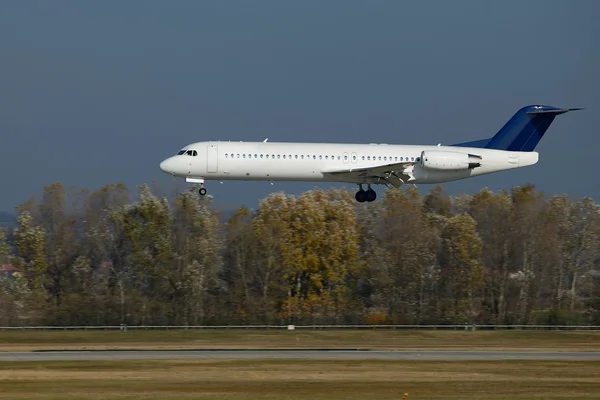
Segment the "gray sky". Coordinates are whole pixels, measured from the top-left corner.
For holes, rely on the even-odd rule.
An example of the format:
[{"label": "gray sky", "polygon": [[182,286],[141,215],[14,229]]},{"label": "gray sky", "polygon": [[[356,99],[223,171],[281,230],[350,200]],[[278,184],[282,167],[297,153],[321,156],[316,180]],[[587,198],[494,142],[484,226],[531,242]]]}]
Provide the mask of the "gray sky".
[{"label": "gray sky", "polygon": [[[600,2],[596,1],[328,1],[57,1],[0,1],[0,167],[2,174],[0,209],[9,210],[57,180],[69,186],[96,188],[121,180],[130,186],[155,180],[167,187],[184,188],[158,170],[160,161],[190,142],[206,140],[244,140],[352,142],[403,144],[448,144],[492,136],[521,106],[538,103],[562,107],[583,107],[587,109],[558,117],[538,146],[540,161],[536,166],[443,185],[451,194],[472,193],[486,186],[494,190],[530,183],[549,193],[600,198],[600,186],[597,182],[600,114]],[[218,204],[228,207],[245,203],[253,207],[258,199],[278,189],[297,194],[316,184],[245,182],[209,182],[207,188]],[[425,184],[419,188],[424,192],[434,187]]]}]

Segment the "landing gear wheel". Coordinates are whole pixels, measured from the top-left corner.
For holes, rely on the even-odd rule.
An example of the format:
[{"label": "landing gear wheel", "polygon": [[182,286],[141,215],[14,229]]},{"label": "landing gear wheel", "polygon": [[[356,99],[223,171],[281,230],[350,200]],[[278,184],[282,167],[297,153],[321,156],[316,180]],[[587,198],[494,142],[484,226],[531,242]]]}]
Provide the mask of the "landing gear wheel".
[{"label": "landing gear wheel", "polygon": [[355,195],[355,200],[361,203],[365,202],[367,199],[367,195],[365,191],[361,189],[362,190],[357,191]]},{"label": "landing gear wheel", "polygon": [[199,194],[202,196],[206,195],[207,191],[204,187],[203,187],[199,189]]},{"label": "landing gear wheel", "polygon": [[369,188],[365,193],[366,200],[367,202],[371,202],[375,201],[377,197],[376,193],[373,189]]}]

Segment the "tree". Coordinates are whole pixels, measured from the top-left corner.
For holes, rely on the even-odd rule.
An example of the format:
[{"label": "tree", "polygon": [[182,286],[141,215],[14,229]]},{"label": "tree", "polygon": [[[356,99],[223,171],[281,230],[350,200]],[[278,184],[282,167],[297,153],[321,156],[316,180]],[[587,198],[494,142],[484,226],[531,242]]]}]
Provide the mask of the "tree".
[{"label": "tree", "polygon": [[15,240],[16,254],[13,263],[18,272],[25,278],[29,287],[33,290],[46,291],[48,284],[46,279],[47,269],[47,262],[45,250],[46,235],[44,229],[40,227],[32,225],[32,219],[31,215],[28,211],[24,211],[18,216],[17,221],[18,225],[14,233]]},{"label": "tree", "polygon": [[[0,314],[0,324],[6,326],[11,325],[19,318],[17,307],[17,303],[25,294],[16,288],[14,284],[18,276],[14,280],[10,277],[0,273],[0,310],[3,310]],[[11,249],[7,241],[6,230],[0,227],[0,268],[11,261]]]},{"label": "tree", "polygon": [[210,310],[215,308],[216,291],[220,290],[219,276],[222,265],[221,252],[223,248],[223,240],[220,221],[217,215],[210,207],[209,198],[198,199],[195,188],[191,188],[176,199],[175,205],[174,234],[174,270],[169,275],[170,291],[173,295],[171,300],[175,308],[180,307],[179,300],[184,309],[179,312],[173,311],[174,316],[179,316],[183,324],[203,324],[210,318],[214,318],[217,313]]},{"label": "tree", "polygon": [[167,323],[168,318],[165,314],[165,300],[169,300],[171,293],[169,283],[169,278],[173,270],[173,218],[167,199],[159,199],[153,195],[147,185],[140,185],[139,190],[139,199],[136,203],[125,206],[119,213],[114,213],[113,217],[119,219],[119,223],[123,228],[124,238],[130,250],[127,260],[133,273],[133,288],[141,298],[140,323],[145,324],[148,319],[153,320],[158,323]]},{"label": "tree", "polygon": [[413,189],[407,192],[393,191],[386,192],[382,204],[378,251],[383,254],[383,258],[378,264],[373,266],[376,276],[375,284],[380,303],[385,305],[386,313],[391,317],[393,322],[420,323],[424,316],[426,301],[426,287],[435,263],[432,251],[431,231],[424,220],[422,212],[423,204],[418,192]]},{"label": "tree", "polygon": [[511,227],[510,221],[512,201],[509,195],[504,191],[494,195],[489,189],[485,188],[472,197],[469,207],[468,212],[477,223],[477,231],[482,241],[482,260],[485,271],[486,281],[484,291],[484,302],[483,317],[487,323],[505,323],[508,311],[507,302],[510,281],[509,279],[510,261],[508,256],[510,232]]},{"label": "tree", "polygon": [[484,283],[484,278],[481,260],[482,254],[482,243],[476,229],[476,221],[468,215],[460,214],[449,219],[442,233],[443,244],[442,257],[441,285],[444,293],[446,306],[442,318],[455,323],[472,323],[479,311],[475,301],[479,296]]},{"label": "tree", "polygon": [[82,223],[84,232],[82,241],[81,252],[90,260],[92,269],[94,292],[96,296],[96,301],[104,301],[98,318],[106,323],[113,324],[123,324],[128,323],[128,300],[135,301],[130,295],[134,286],[133,270],[129,261],[130,246],[126,238],[123,224],[124,220],[124,213],[130,203],[130,194],[125,185],[118,183],[104,186],[87,197],[85,203]]},{"label": "tree", "polygon": [[252,231],[252,213],[247,207],[242,206],[230,217],[226,225],[226,239],[223,276],[228,288],[228,301],[235,319],[239,318],[243,323],[248,323],[262,313],[253,316],[255,310],[260,307],[261,285],[256,281],[254,273],[257,259],[257,240]]},{"label": "tree", "polygon": [[538,193],[533,185],[524,185],[526,186],[513,188],[511,193],[512,203],[510,221],[511,221],[509,254],[511,267],[509,275],[511,286],[514,291],[511,295],[512,303],[513,319],[508,323],[527,323],[532,307],[532,296],[535,292],[536,278],[536,272],[538,265],[536,265],[536,243],[542,231],[540,224],[543,220],[539,218],[544,207],[543,193]]},{"label": "tree", "polygon": [[[45,233],[43,229],[32,225],[32,217],[28,211],[23,211],[17,218],[18,225],[14,233],[15,254],[12,258],[12,263],[16,270],[13,281],[5,281],[3,285],[5,293],[9,294],[8,305],[8,310],[13,319],[25,317],[34,322],[40,320],[43,316],[47,295],[47,262],[45,252]],[[7,247],[3,246],[5,252]]]},{"label": "tree", "polygon": [[256,284],[259,295],[257,310],[261,319],[266,323],[274,323],[282,303],[288,294],[289,287],[283,277],[282,250],[282,243],[286,238],[288,226],[288,221],[286,216],[290,198],[280,193],[274,193],[262,200],[256,214],[253,218],[251,224],[253,239],[256,244],[256,258],[252,272],[253,280]]},{"label": "tree", "polygon": [[10,246],[7,241],[7,236],[6,231],[5,229],[0,227],[0,264],[5,264],[9,262],[11,258],[12,254],[12,251]]},{"label": "tree", "polygon": [[569,308],[572,312],[579,301],[578,296],[578,284],[580,284],[582,276],[592,270],[599,255],[600,248],[599,244],[600,234],[600,207],[593,202],[591,198],[587,197],[575,203],[572,213],[574,214],[575,223],[573,227],[572,235],[568,236],[569,264],[568,262],[569,292]]},{"label": "tree", "polygon": [[444,217],[448,217],[451,216],[452,205],[451,200],[449,196],[445,191],[442,186],[438,185],[426,195],[423,204],[426,213],[434,213]]},{"label": "tree", "polygon": [[350,195],[331,191],[314,190],[303,194],[297,198],[291,198],[282,216],[287,225],[282,247],[283,277],[289,283],[288,297],[281,308],[282,316],[293,321],[304,320],[310,318],[313,322],[339,319],[343,317],[347,309],[348,301],[348,289],[345,285],[349,276],[358,266],[358,232],[356,228],[356,216]]}]

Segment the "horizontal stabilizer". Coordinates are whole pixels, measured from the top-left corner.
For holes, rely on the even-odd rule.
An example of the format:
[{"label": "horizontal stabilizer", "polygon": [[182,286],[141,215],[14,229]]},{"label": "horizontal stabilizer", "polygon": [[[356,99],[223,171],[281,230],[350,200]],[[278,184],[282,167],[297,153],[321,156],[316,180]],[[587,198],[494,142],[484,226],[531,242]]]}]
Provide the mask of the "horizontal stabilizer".
[{"label": "horizontal stabilizer", "polygon": [[550,114],[557,115],[565,113],[571,111],[583,110],[585,108],[572,108],[568,109],[536,109],[528,111],[527,110],[527,114],[533,115]]}]

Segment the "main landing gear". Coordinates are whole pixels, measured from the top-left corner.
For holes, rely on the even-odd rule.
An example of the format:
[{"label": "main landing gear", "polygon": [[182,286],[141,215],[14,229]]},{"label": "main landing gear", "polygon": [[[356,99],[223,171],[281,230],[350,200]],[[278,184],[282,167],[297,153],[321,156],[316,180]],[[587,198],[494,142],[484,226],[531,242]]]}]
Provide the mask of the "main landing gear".
[{"label": "main landing gear", "polygon": [[376,198],[377,196],[375,191],[371,188],[370,184],[368,185],[368,189],[365,191],[362,186],[362,184],[359,184],[359,191],[356,192],[355,197],[356,201],[362,203],[366,201],[367,202],[373,202]]}]

